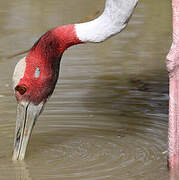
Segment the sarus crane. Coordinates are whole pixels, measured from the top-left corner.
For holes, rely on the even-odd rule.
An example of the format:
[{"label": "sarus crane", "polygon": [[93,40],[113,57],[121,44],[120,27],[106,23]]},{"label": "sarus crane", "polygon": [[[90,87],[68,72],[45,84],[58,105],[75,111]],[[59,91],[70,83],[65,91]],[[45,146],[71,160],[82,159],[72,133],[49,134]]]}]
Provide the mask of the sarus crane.
[{"label": "sarus crane", "polygon": [[50,30],[40,37],[40,38],[32,47],[26,57],[20,60],[15,67],[13,78],[13,85],[14,93],[18,103],[17,108],[17,115],[15,135],[12,160],[23,160],[25,157],[26,150],[35,122],[42,111],[44,105],[52,94],[54,90],[59,74],[60,62],[63,54],[65,50],[69,47],[73,45],[80,44],[88,42],[92,42],[96,43],[101,42],[110,37],[122,31],[126,26],[137,4],[138,0],[106,0],[105,7],[103,13],[97,18],[91,21],[83,23],[78,24],[74,24],[56,27]]},{"label": "sarus crane", "polygon": [[[64,51],[71,46],[88,42],[96,43],[101,42],[114,35],[122,31],[126,26],[137,4],[138,0],[106,0],[105,8],[102,14],[95,20],[84,23],[67,25],[54,28],[42,35],[38,41],[32,47],[26,57],[25,57],[18,62],[15,68],[13,76],[13,89],[18,103],[17,108],[17,117],[15,134],[12,160],[23,160],[25,157],[26,150],[32,130],[37,119],[43,109],[44,105],[53,92],[59,75],[60,62]],[[173,12],[173,42],[169,53],[167,57],[167,69],[169,73],[169,82],[170,86],[169,95],[169,133],[168,164],[170,168],[179,167],[179,67],[179,0],[172,0]]]},{"label": "sarus crane", "polygon": [[69,47],[73,45],[80,44],[88,42],[95,42],[93,43],[101,42],[110,37],[122,31],[126,26],[137,4],[138,0],[106,0],[105,7],[103,13],[99,17],[94,20],[84,23],[67,25],[63,26],[56,27],[50,30],[40,37],[40,38],[32,47],[26,57],[20,60],[15,67],[13,78],[13,85],[14,93],[16,97],[18,103],[17,108],[17,115],[15,135],[12,160],[23,160],[25,157],[26,150],[32,130],[34,126],[35,122],[42,111],[44,105],[53,92],[59,75],[60,62],[63,54],[65,50]]}]

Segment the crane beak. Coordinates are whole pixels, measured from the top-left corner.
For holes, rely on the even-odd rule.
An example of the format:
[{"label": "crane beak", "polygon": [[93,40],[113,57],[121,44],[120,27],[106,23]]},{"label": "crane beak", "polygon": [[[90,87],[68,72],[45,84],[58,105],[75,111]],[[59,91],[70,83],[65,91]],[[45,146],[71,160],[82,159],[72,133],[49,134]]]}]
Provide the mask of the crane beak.
[{"label": "crane beak", "polygon": [[24,103],[18,103],[17,110],[17,115],[16,126],[14,142],[13,153],[12,160],[23,160],[25,156],[27,146],[34,126],[37,118],[40,114],[42,111],[44,103],[40,103],[39,105],[35,105],[31,103],[27,102],[22,102]]}]

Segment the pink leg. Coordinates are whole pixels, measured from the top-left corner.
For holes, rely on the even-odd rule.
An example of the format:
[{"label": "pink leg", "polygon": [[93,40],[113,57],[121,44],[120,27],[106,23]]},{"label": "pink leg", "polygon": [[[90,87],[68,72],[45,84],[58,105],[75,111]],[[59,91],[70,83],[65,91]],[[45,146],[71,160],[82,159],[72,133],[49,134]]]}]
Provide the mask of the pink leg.
[{"label": "pink leg", "polygon": [[169,104],[169,131],[168,135],[169,139],[169,150],[168,148],[169,153],[169,157],[168,162],[169,168],[175,168],[179,166],[179,115],[178,117],[179,109],[179,105],[178,101],[179,93],[178,95],[179,89],[178,90],[179,83],[177,79],[177,75],[179,78],[179,69],[178,72],[174,72],[173,75],[170,75],[169,80],[170,85],[169,92],[169,99],[170,97]]},{"label": "pink leg", "polygon": [[179,0],[172,0],[173,16],[173,42],[169,53],[167,57],[167,68],[169,72],[169,123],[169,131],[168,135],[169,139],[169,150],[168,148],[169,155],[168,164],[170,169],[175,169],[179,167]]}]

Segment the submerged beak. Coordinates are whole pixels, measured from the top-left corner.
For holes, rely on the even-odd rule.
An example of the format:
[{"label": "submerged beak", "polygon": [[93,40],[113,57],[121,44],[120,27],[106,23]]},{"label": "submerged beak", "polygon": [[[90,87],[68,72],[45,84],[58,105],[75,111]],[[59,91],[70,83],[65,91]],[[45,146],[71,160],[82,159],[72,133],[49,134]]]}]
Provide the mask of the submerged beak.
[{"label": "submerged beak", "polygon": [[25,156],[27,146],[32,132],[32,130],[35,124],[35,122],[37,118],[41,112],[43,108],[43,103],[38,104],[40,105],[33,105],[35,104],[24,102],[26,103],[18,103],[17,110],[17,114],[16,127],[15,134],[13,151],[13,155],[12,159],[15,160],[23,160]]}]

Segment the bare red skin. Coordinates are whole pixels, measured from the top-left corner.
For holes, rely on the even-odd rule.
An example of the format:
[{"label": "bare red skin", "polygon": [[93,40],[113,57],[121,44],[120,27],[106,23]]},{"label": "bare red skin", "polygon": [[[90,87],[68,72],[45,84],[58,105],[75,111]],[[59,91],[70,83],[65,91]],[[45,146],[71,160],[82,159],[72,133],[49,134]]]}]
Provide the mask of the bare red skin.
[{"label": "bare red skin", "polygon": [[[75,25],[66,25],[68,26],[57,27],[49,31],[42,36],[34,45],[26,57],[25,62],[26,62],[26,66],[23,78],[22,77],[17,85],[24,85],[27,89],[23,95],[16,91],[16,97],[18,101],[24,100],[32,103],[38,105],[41,101],[45,102],[50,95],[52,94],[56,84],[59,75],[60,61],[64,51],[70,46],[82,43],[78,38],[75,31]],[[34,76],[37,66],[40,70],[40,76],[36,78],[35,75]]]}]

